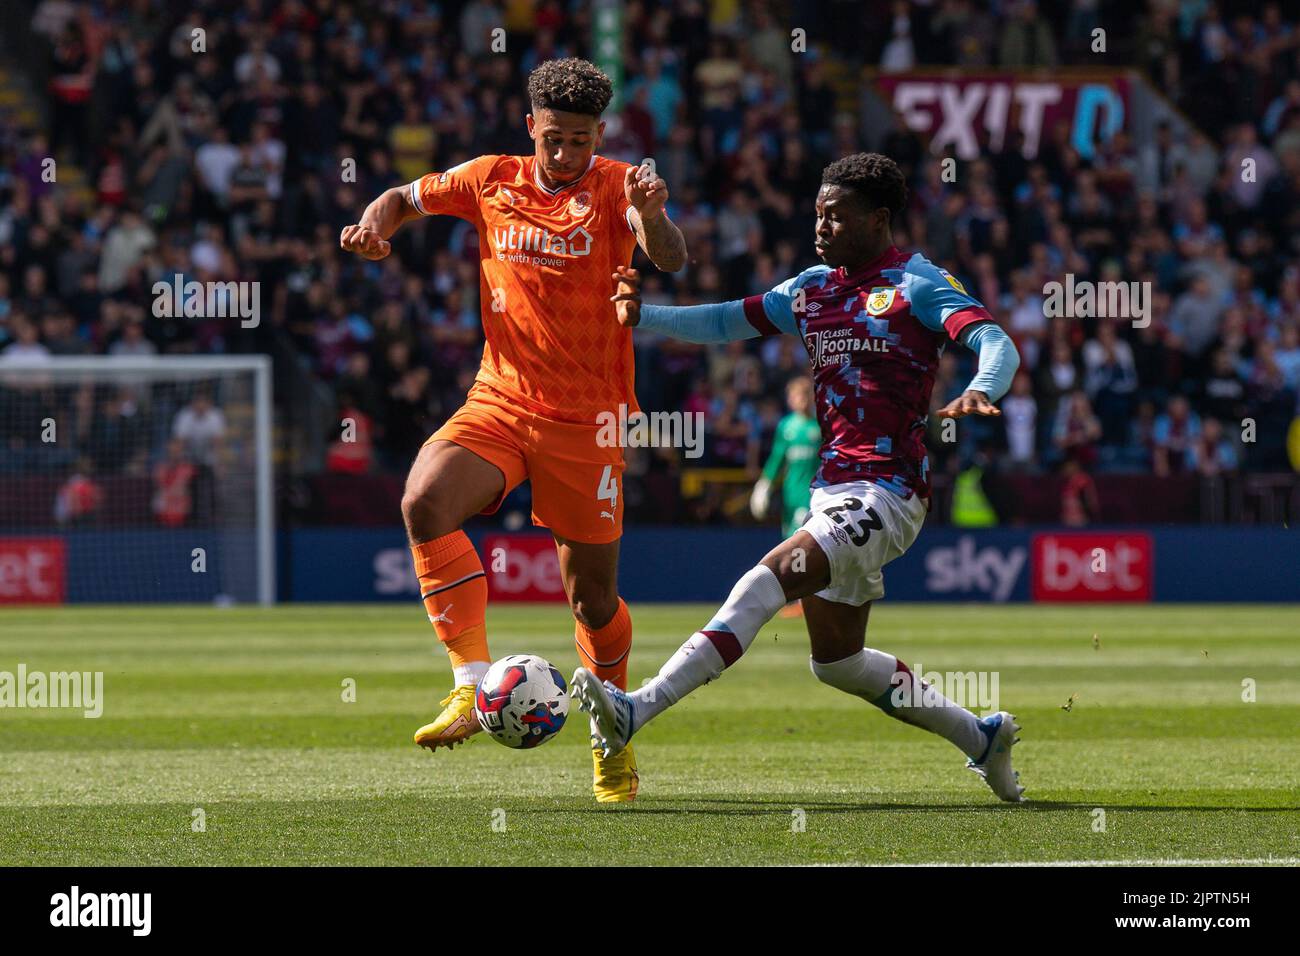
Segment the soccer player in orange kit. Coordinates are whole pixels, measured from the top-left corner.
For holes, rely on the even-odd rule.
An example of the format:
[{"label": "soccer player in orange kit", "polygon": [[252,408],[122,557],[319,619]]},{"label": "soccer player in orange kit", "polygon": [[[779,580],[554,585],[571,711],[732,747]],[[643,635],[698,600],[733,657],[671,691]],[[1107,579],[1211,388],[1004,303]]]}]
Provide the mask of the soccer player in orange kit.
[{"label": "soccer player in orange kit", "polygon": [[[623,450],[598,441],[598,415],[636,410],[632,334],[615,320],[609,275],[630,262],[635,243],[663,271],[677,271],[686,263],[685,239],[666,214],[667,186],[650,165],[633,166],[594,155],[606,127],[600,117],[612,98],[612,81],[590,62],[568,58],[541,63],[527,79],[531,111],[525,121],[535,149],[530,156],[483,156],[385,192],[340,234],[341,247],[371,260],[389,255],[389,239],[402,224],[425,215],[450,214],[474,223],[479,236],[481,309],[486,341],[480,370],[464,404],[423,446],[408,475],[402,509],[426,611],[452,662],[455,686],[437,717],[414,734],[416,742],[431,749],[458,744],[480,729],[473,713],[474,690],[491,663],[485,629],[487,590],[483,564],[460,525],[475,513],[493,513],[511,490],[528,478],[533,484],[533,523],[552,530],[563,582],[576,623],[575,640],[584,666],[624,687],[632,623],[617,589],[617,561],[623,509]],[[595,748],[593,793],[600,803],[634,800],[639,779],[631,749],[609,758]]]}]

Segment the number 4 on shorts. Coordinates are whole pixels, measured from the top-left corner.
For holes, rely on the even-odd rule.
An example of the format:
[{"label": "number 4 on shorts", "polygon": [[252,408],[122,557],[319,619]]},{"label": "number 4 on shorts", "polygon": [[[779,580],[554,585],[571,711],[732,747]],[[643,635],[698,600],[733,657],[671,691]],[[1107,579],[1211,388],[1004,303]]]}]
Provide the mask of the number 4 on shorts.
[{"label": "number 4 on shorts", "polygon": [[618,494],[618,485],[617,480],[612,473],[612,466],[606,465],[601,476],[597,494],[597,501],[608,500],[611,521],[616,510]]}]

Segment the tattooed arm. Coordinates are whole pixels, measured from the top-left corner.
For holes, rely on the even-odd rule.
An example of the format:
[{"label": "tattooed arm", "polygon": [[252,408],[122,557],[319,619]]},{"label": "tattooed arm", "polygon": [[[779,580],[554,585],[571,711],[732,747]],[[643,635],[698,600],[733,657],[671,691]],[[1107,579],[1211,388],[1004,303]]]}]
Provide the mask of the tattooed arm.
[{"label": "tattooed arm", "polygon": [[628,212],[628,220],[636,235],[638,245],[661,271],[676,272],[686,264],[686,245],[682,233],[669,218],[665,210],[668,191],[666,184],[648,165],[638,167],[630,167],[625,174],[624,188],[626,197],[631,206]]}]

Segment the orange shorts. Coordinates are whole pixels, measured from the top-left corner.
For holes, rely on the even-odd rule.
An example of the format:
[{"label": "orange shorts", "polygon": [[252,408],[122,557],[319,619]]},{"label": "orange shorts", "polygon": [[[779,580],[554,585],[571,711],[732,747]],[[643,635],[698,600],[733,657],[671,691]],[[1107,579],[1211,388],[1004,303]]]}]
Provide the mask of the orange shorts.
[{"label": "orange shorts", "polygon": [[492,390],[476,383],[470,390],[465,403],[425,444],[441,440],[456,443],[496,466],[506,478],[503,492],[481,513],[494,514],[506,496],[526,479],[532,482],[532,520],[535,525],[548,528],[557,536],[579,542],[601,544],[617,540],[621,535],[623,509],[622,476],[625,468],[622,450],[617,444],[605,446],[598,442],[599,426],[595,423],[566,423],[517,409]]}]

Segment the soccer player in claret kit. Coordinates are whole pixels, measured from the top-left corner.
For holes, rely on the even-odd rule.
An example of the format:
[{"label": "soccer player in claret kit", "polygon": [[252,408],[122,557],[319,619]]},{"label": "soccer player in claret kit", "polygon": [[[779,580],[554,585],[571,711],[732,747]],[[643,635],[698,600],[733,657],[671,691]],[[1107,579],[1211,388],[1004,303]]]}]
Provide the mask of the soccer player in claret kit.
[{"label": "soccer player in claret kit", "polygon": [[[482,562],[460,525],[476,513],[492,513],[525,478],[533,483],[533,522],[553,531],[564,585],[574,615],[579,656],[600,677],[624,687],[632,630],[628,611],[617,591],[617,561],[623,511],[623,450],[598,441],[597,415],[617,412],[621,403],[634,410],[632,333],[616,321],[607,279],[615,268],[628,265],[637,244],[660,270],[675,271],[685,265],[685,240],[664,212],[668,189],[649,165],[633,166],[594,155],[605,129],[601,116],[613,95],[609,77],[587,61],[569,58],[542,63],[529,75],[527,130],[535,145],[532,156],[483,156],[381,194],[341,236],[341,247],[373,260],[390,253],[389,239],[403,223],[428,215],[454,215],[475,225],[479,236],[481,310],[486,339],[481,368],[464,404],[425,444],[409,472],[402,508],[426,612],[454,667],[454,687],[437,718],[414,733],[416,742],[431,749],[453,746],[481,730],[473,712],[475,689],[491,663],[484,621],[488,591]],[[593,792],[601,803],[634,800],[639,780],[632,751],[606,755],[595,748]]]},{"label": "soccer player in claret kit", "polygon": [[1000,414],[993,403],[1006,392],[1019,362],[1014,344],[956,279],[918,253],[905,253],[894,247],[890,225],[906,206],[906,181],[898,165],[881,154],[855,154],[828,165],[816,201],[816,252],[825,264],[810,268],[766,293],[726,303],[683,307],[641,305],[636,271],[622,268],[615,273],[619,322],[705,344],[789,333],[801,335],[811,360],[822,448],[807,522],[740,579],[715,617],[683,644],[651,682],[628,694],[581,667],[575,674],[572,693],[593,716],[600,742],[608,753],[618,753],[637,730],[688,693],[720,675],[746,652],[760,628],[789,601],[802,598],[811,645],[811,670],[819,680],[877,706],[891,716],[940,735],[957,746],[1000,799],[1020,803],[1023,791],[1009,756],[1018,726],[1006,711],[981,719],[921,681],[895,656],[864,646],[870,604],[884,594],[881,567],[910,547],[928,512],[926,421],[938,363],[948,339],[976,350],[980,369],[963,394],[936,413],[943,417]]}]

